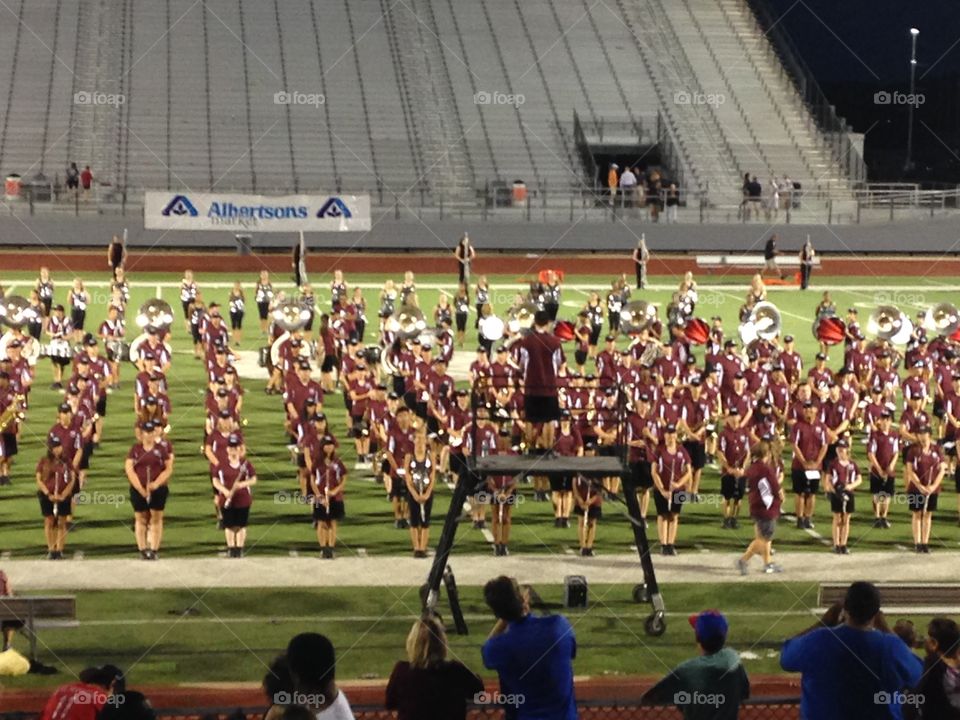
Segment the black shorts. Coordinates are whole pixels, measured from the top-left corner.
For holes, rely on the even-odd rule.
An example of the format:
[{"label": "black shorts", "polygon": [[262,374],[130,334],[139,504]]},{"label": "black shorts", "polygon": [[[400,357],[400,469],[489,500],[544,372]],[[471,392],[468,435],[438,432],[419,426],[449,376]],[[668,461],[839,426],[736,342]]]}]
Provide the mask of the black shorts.
[{"label": "black shorts", "polygon": [[572,486],[573,476],[550,476],[549,479],[550,488],[552,492],[568,492],[572,491]]},{"label": "black shorts", "polygon": [[465,332],[468,317],[467,313],[456,313],[455,316],[456,330],[459,332]]},{"label": "black shorts", "polygon": [[960,462],[954,472],[954,476],[956,492],[960,493]]},{"label": "black shorts", "polygon": [[706,459],[705,444],[698,441],[686,441],[682,444],[689,456],[691,461],[692,470],[701,470],[706,464]]},{"label": "black shorts", "polygon": [[149,502],[138,492],[131,487],[130,490],[130,499],[135,513],[143,513],[151,511],[163,511],[168,498],[169,490],[168,486],[164,485],[151,492]]},{"label": "black shorts", "polygon": [[633,481],[637,488],[643,490],[653,487],[653,480],[651,468],[651,463],[647,461],[638,461],[640,462],[631,463],[630,467]]},{"label": "black shorts", "polygon": [[57,514],[61,517],[65,518],[71,514],[71,503],[69,499],[54,503],[43,493],[38,491],[37,495],[43,517],[50,517],[54,516],[54,506],[56,503],[57,509]]},{"label": "black shorts", "polygon": [[943,419],[944,415],[944,409],[943,402],[941,398],[938,397],[934,399],[932,413],[935,417],[939,419]]},{"label": "black shorts", "polygon": [[296,462],[296,466],[299,468],[307,468],[306,464],[305,457],[304,453],[302,451],[297,453]]},{"label": "black shorts", "polygon": [[256,303],[258,310],[259,318],[262,320],[267,320],[269,316],[269,302],[258,302]]},{"label": "black shorts", "polygon": [[231,507],[222,508],[221,516],[223,527],[228,528],[244,528],[248,526],[249,519],[250,507]]},{"label": "black shorts", "polygon": [[337,367],[338,365],[336,356],[328,354],[324,356],[324,358],[321,364],[321,372],[325,374],[333,372]]},{"label": "black shorts", "polygon": [[818,479],[810,480],[806,475],[806,470],[802,469],[793,469],[791,472],[791,477],[794,494],[805,495],[815,494],[818,492],[820,480]]},{"label": "black shorts", "polygon": [[418,528],[427,528],[430,524],[433,499],[433,495],[424,503],[422,513],[420,504],[412,501],[409,504],[409,523],[410,527]]},{"label": "black shorts", "polygon": [[527,396],[525,399],[525,419],[529,422],[536,423],[551,422],[559,419],[560,413],[559,401],[555,395],[553,396]]},{"label": "black shorts", "polygon": [[18,448],[17,437],[15,433],[3,433],[0,437],[0,445],[2,445],[4,457],[12,457],[18,454]]},{"label": "black shorts", "polygon": [[331,521],[341,521],[345,516],[345,506],[343,501],[330,500],[329,505],[329,509],[320,503],[316,503],[313,508],[313,520],[324,522]]},{"label": "black shorts", "polygon": [[602,325],[595,326],[591,326],[591,329],[588,342],[589,346],[594,347],[598,345],[600,336],[602,329]]},{"label": "black shorts", "polygon": [[85,324],[86,310],[72,309],[71,312],[71,322],[75,330],[83,330]]},{"label": "black shorts", "polygon": [[919,512],[924,510],[924,502],[926,498],[926,512],[933,512],[937,510],[937,506],[938,494],[934,494],[927,496],[917,492],[907,492],[907,500],[908,508],[913,512]]},{"label": "black shorts", "polygon": [[52,306],[52,302],[53,302],[52,298],[42,298],[41,303],[44,309],[43,313],[44,317],[48,317],[50,314]]},{"label": "black shorts", "polygon": [[726,500],[740,501],[744,497],[746,481],[745,477],[737,477],[725,474],[721,476],[721,496]]},{"label": "black shorts", "polygon": [[89,463],[94,451],[94,448],[92,440],[85,442],[81,451],[81,457],[78,469],[81,470],[85,470],[89,469]]},{"label": "black shorts", "polygon": [[183,311],[184,319],[189,319],[190,313],[189,309],[191,301],[185,301],[181,300],[182,309]]},{"label": "black shorts", "polygon": [[[849,492],[844,492],[840,493],[828,493],[831,507],[831,512],[836,513],[853,513],[855,510],[855,497],[853,493]],[[844,498],[846,501],[846,505],[844,509]]]},{"label": "black shorts", "polygon": [[353,400],[350,397],[348,393],[344,392],[343,397],[344,402],[344,406],[348,414],[352,415]]},{"label": "black shorts", "polygon": [[682,506],[686,493],[682,491],[677,492],[673,492],[669,502],[660,492],[655,490],[653,494],[656,510],[658,515],[677,514],[681,512]]},{"label": "black shorts", "polygon": [[191,325],[191,331],[192,339],[194,344],[201,344],[202,340],[199,328],[199,326],[195,325]]},{"label": "black shorts", "polygon": [[305,332],[312,332],[313,326],[315,316],[315,312],[309,312],[308,319],[304,327]]},{"label": "black shorts", "polygon": [[585,350],[575,350],[574,355],[575,361],[578,366],[582,366],[586,363],[588,356],[588,352]]},{"label": "black shorts", "polygon": [[244,312],[230,312],[231,328],[233,330],[241,330],[244,316]]},{"label": "black shorts", "polygon": [[[602,516],[602,509],[600,505],[590,505],[587,509],[587,518],[593,520],[599,520]],[[574,508],[574,512],[578,515],[582,517],[584,513],[583,509],[578,504]]]},{"label": "black shorts", "polygon": [[101,417],[105,417],[107,413],[107,397],[106,392],[103,392],[97,400],[96,409],[97,414]]},{"label": "black shorts", "polygon": [[895,477],[886,478],[875,473],[871,472],[869,477],[870,489],[871,494],[877,495],[882,494],[892,496],[895,491]]},{"label": "black shorts", "polygon": [[404,477],[402,476],[392,475],[392,481],[391,488],[388,496],[392,499],[396,498],[399,499],[403,499],[407,497],[407,490]]}]

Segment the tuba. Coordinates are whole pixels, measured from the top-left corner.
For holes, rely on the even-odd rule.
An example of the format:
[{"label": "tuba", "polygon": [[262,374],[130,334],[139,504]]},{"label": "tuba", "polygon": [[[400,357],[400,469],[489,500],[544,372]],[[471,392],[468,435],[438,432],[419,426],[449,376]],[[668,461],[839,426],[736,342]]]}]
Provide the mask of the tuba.
[{"label": "tuba", "polygon": [[395,334],[400,340],[409,340],[422,334],[427,327],[423,312],[416,306],[408,304],[402,306],[387,319],[386,329]]},{"label": "tuba", "polygon": [[635,335],[650,327],[657,317],[657,309],[654,304],[641,300],[635,300],[626,304],[620,311],[621,323],[621,330],[627,334]]},{"label": "tuba", "polygon": [[924,318],[923,327],[928,331],[937,335],[948,336],[954,335],[960,327],[960,312],[954,304],[950,303],[940,303],[928,309]]},{"label": "tuba", "polygon": [[777,307],[772,302],[764,301],[755,305],[746,321],[739,326],[739,335],[744,346],[748,346],[759,339],[770,341],[779,336],[782,325],[781,314]]},{"label": "tuba", "polygon": [[904,345],[910,340],[914,327],[912,322],[906,315],[893,305],[881,305],[872,312],[868,319],[868,331],[879,339],[894,345]]},{"label": "tuba", "polygon": [[[270,356],[271,362],[274,367],[278,366],[280,362],[279,353],[281,346],[290,338],[291,334],[305,327],[311,316],[310,310],[294,300],[286,300],[275,307],[271,313],[272,321],[285,332],[274,340],[270,347]],[[306,342],[301,349],[301,355],[309,358],[312,350]]]},{"label": "tuba", "polygon": [[[140,335],[130,343],[129,360],[135,364],[140,360],[140,348],[147,339],[151,331],[155,331],[165,334],[173,322],[174,317],[171,305],[162,299],[154,298],[142,304],[135,318],[135,324],[143,330]],[[167,349],[171,351],[169,344],[163,342]]]},{"label": "tuba", "polygon": [[[0,299],[0,324],[5,324],[12,328],[20,328],[36,319],[36,312],[25,298],[15,295],[7,295]],[[39,342],[28,336],[23,338],[24,346],[22,356],[31,366],[35,365],[40,355],[41,350]],[[14,338],[13,333],[5,333],[0,339],[0,358],[7,358],[7,346]]]},{"label": "tuba", "polygon": [[26,398],[22,393],[14,395],[10,406],[0,414],[0,433],[6,432],[9,426],[15,421],[21,421],[25,419],[25,408]]}]

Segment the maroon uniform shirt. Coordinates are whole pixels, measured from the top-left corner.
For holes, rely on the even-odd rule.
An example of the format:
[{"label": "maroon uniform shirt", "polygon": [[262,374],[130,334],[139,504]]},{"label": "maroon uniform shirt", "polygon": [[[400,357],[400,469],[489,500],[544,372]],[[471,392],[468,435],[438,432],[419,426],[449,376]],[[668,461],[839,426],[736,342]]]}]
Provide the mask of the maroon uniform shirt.
[{"label": "maroon uniform shirt", "polygon": [[[727,468],[738,469],[743,467],[749,456],[750,444],[750,437],[746,430],[738,427],[734,428],[726,427],[719,433],[717,449],[722,456]],[[720,470],[725,473],[725,468]]]},{"label": "maroon uniform shirt", "polygon": [[159,475],[164,471],[168,457],[168,451],[157,443],[151,450],[146,450],[141,442],[133,446],[128,454],[127,458],[133,461],[133,469],[141,488],[146,490],[148,484],[156,480]]},{"label": "maroon uniform shirt", "polygon": [[939,473],[940,468],[944,461],[939,448],[935,445],[931,445],[929,449],[925,452],[918,444],[910,449],[907,458],[907,463],[913,470],[916,480],[909,483],[906,492],[918,492],[917,485],[928,486],[933,485]]},{"label": "maroon uniform shirt", "polygon": [[565,361],[564,355],[560,339],[551,334],[535,331],[518,342],[520,361],[523,377],[525,394],[532,397],[546,397],[555,396],[557,392],[557,371]]},{"label": "maroon uniform shirt", "polygon": [[[809,423],[804,420],[800,420],[795,424],[791,436],[791,441],[799,448],[806,462],[814,462],[828,442],[826,427],[819,421]],[[794,454],[792,465],[793,469],[804,469],[798,457]]]},{"label": "maroon uniform shirt", "polygon": [[[229,490],[238,484],[256,476],[252,463],[246,460],[242,460],[235,466],[227,462],[221,462],[217,470],[217,476],[220,483]],[[232,497],[230,506],[236,508],[249,508],[252,504],[252,493],[249,486],[236,491]]]},{"label": "maroon uniform shirt", "polygon": [[751,517],[755,519],[768,520],[774,520],[778,518],[781,510],[779,473],[773,465],[756,460],[747,470],[745,476],[748,500]]},{"label": "maroon uniform shirt", "polygon": [[887,476],[887,471],[893,461],[898,455],[900,448],[900,439],[897,433],[892,430],[886,433],[876,428],[871,434],[867,447],[868,455],[873,455],[877,462],[883,470],[883,475]]},{"label": "maroon uniform shirt", "polygon": [[678,442],[675,452],[670,452],[665,445],[661,445],[656,456],[656,468],[664,488],[669,490],[673,484],[682,478],[690,467],[690,459],[685,449]]}]

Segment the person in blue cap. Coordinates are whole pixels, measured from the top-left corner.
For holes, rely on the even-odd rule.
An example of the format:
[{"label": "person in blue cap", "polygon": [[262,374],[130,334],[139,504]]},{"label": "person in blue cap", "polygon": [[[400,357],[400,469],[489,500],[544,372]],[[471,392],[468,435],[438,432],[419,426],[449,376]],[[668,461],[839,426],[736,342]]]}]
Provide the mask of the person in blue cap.
[{"label": "person in blue cap", "polygon": [[710,609],[689,617],[701,655],[681,663],[646,693],[642,699],[645,704],[671,703],[681,711],[684,720],[736,720],[742,700],[749,698],[750,688],[749,679],[737,652],[725,646],[729,628],[726,617],[720,611]]}]

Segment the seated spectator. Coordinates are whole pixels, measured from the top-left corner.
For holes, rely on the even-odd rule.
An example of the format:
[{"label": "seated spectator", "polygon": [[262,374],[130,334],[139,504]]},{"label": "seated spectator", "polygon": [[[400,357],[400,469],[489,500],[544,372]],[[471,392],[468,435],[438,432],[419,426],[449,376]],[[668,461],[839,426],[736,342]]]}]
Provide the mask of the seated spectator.
[{"label": "seated spectator", "polygon": [[[131,690],[124,690],[120,692],[115,692],[98,716],[97,720],[156,720],[156,712],[149,701],[142,692]],[[311,717],[305,720],[312,720]]]},{"label": "seated spectator", "polygon": [[928,625],[926,645],[927,654],[921,679],[915,690],[915,696],[918,700],[917,709],[922,720],[960,720],[960,629],[955,621],[945,618],[934,618]]},{"label": "seated spectator", "polygon": [[435,616],[418,619],[414,624],[406,640],[407,661],[400,661],[394,667],[386,689],[386,708],[397,711],[397,720],[456,720],[466,718],[466,703],[473,700],[485,690],[481,679],[460,662],[447,660],[448,649],[446,633],[441,622]]},{"label": "seated spectator", "polygon": [[267,672],[262,681],[262,687],[269,706],[278,705],[285,705],[292,702],[292,695],[294,691],[294,684],[290,673],[289,664],[285,655],[281,655],[276,657],[270,665]]},{"label": "seated spectator", "polygon": [[264,720],[314,720],[314,715],[312,711],[300,705],[282,705],[277,704],[272,705],[264,717]]},{"label": "seated spectator", "polygon": [[537,617],[530,614],[529,597],[522,594],[515,578],[501,576],[488,582],[484,588],[484,598],[498,620],[481,650],[484,667],[498,671],[501,695],[506,699],[505,716],[507,720],[517,720],[549,718],[553,720],[574,720],[578,717],[574,693],[572,661],[576,654],[576,642],[573,630],[568,620],[560,615]]},{"label": "seated spectator", "polygon": [[899,619],[892,628],[893,633],[895,634],[906,644],[908,648],[915,649],[924,647],[923,643],[918,641],[916,629],[913,622],[908,619]]},{"label": "seated spectator", "polygon": [[682,712],[685,720],[736,720],[742,700],[749,697],[750,685],[748,677],[737,652],[725,646],[728,630],[728,623],[724,615],[715,610],[708,610],[688,618],[693,629],[701,652],[701,656],[682,663],[646,693],[643,700],[652,703],[673,703]]},{"label": "seated spectator", "polygon": [[335,653],[333,645],[329,639],[317,633],[303,633],[294,637],[288,645],[286,655],[290,673],[294,686],[294,704],[303,704],[313,713],[316,720],[355,720],[346,695],[338,689],[335,682]]},{"label": "seated spectator", "polygon": [[43,710],[40,720],[95,720],[114,693],[124,693],[124,673],[114,665],[105,666],[86,668],[79,673],[77,682],[61,686],[49,698]]},{"label": "seated spectator", "polygon": [[906,688],[915,686],[920,678],[922,663],[897,636],[888,630],[882,616],[880,593],[872,583],[855,581],[849,588],[844,599],[842,613],[829,613],[822,622],[784,643],[781,654],[781,666],[784,670],[801,672],[801,717],[812,720],[845,720],[902,719],[900,693]]}]

